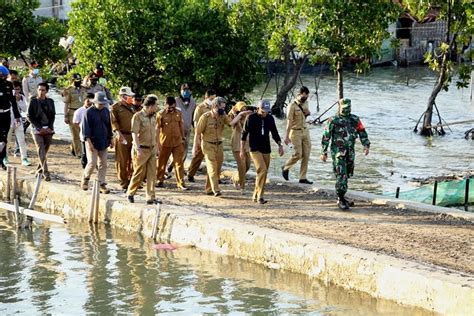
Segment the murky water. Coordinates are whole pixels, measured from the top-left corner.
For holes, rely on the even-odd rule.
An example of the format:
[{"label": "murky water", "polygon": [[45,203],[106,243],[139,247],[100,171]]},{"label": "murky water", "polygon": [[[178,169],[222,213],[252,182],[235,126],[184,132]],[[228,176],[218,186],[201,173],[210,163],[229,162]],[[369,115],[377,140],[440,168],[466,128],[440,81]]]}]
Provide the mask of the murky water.
[{"label": "murky water", "polygon": [[[402,68],[389,67],[372,69],[370,73],[358,76],[346,71],[344,81],[345,96],[352,99],[353,113],[361,117],[366,127],[372,144],[370,156],[363,157],[360,143],[357,152],[357,160],[355,176],[350,182],[350,188],[374,192],[394,192],[398,185],[404,190],[412,188],[409,179],[416,177],[425,177],[459,173],[474,169],[474,141],[464,139],[464,132],[474,124],[453,125],[446,136],[427,139],[412,132],[416,122],[425,109],[425,104],[435,82],[435,74],[425,67]],[[474,103],[469,101],[469,90],[457,90],[453,82],[448,92],[441,92],[436,101],[442,116],[447,122],[474,119]],[[311,126],[312,154],[308,177],[318,183],[334,185],[331,163],[324,164],[319,161],[322,126]],[[321,77],[319,89],[321,112],[331,105],[336,99],[336,77],[331,73],[324,73]],[[280,169],[289,155],[285,154],[283,158],[274,157],[271,167],[273,175],[280,177]],[[312,94],[315,90],[314,76],[304,75],[301,80],[310,88]],[[274,101],[276,94],[275,83],[271,82],[264,97]],[[260,98],[266,84],[262,82],[249,97],[255,100]],[[59,134],[68,134],[62,118],[58,116],[56,127]],[[316,118],[316,100],[314,94],[310,101],[310,109]],[[298,180],[298,165],[290,171],[290,176],[293,181]],[[280,134],[284,135],[286,121],[278,121]],[[226,162],[234,166],[231,152],[227,149]],[[62,112],[62,104],[53,92],[52,95],[58,102],[58,112]],[[335,108],[327,114],[335,114]]]},{"label": "murky water", "polygon": [[0,213],[0,315],[19,313],[30,315],[37,314],[134,314],[145,315],[174,313],[184,315],[212,313],[225,314],[250,314],[367,315],[431,315],[424,310],[409,308],[384,300],[377,300],[361,293],[324,285],[303,275],[272,270],[245,261],[188,248],[181,248],[172,252],[153,249],[149,240],[138,234],[129,234],[101,226],[97,228],[86,224],[71,223],[66,226],[43,226],[32,231],[15,231],[5,213]]}]

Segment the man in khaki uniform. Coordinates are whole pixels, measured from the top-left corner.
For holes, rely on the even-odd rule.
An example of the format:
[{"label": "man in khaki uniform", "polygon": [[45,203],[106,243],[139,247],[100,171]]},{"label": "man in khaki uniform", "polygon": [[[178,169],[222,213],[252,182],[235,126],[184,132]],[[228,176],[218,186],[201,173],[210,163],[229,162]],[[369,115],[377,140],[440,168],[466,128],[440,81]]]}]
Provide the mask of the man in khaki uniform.
[{"label": "man in khaki uniform", "polygon": [[[214,90],[207,90],[205,94],[205,100],[200,104],[196,108],[194,114],[193,121],[195,129],[195,135],[196,133],[196,128],[198,124],[199,120],[204,113],[210,111],[212,101],[216,98],[216,94]],[[192,148],[196,148],[196,151],[193,150],[192,160],[189,166],[188,171],[188,182],[195,182],[194,177],[196,173],[199,168],[204,157],[200,146],[195,147],[195,143]]]},{"label": "man in khaki uniform", "polygon": [[211,110],[203,114],[200,119],[196,128],[194,145],[193,150],[193,155],[200,146],[206,161],[207,174],[206,179],[206,184],[205,188],[206,194],[214,194],[215,197],[222,195],[219,186],[219,178],[224,157],[222,140],[223,136],[223,130],[225,125],[229,126],[234,124],[241,119],[242,115],[237,115],[232,122],[225,112],[225,108],[226,104],[225,99],[221,97],[217,97],[212,101]]},{"label": "man in khaki uniform", "polygon": [[306,175],[307,171],[311,148],[311,143],[309,131],[306,122],[306,117],[310,115],[309,106],[307,100],[309,93],[309,88],[302,86],[296,99],[289,105],[287,116],[287,123],[286,136],[284,141],[286,145],[293,144],[294,151],[291,157],[287,160],[285,165],[282,168],[282,175],[285,180],[289,181],[289,169],[300,160],[301,160],[299,183],[307,184],[311,184],[314,182],[308,180]]},{"label": "man in khaki uniform", "polygon": [[83,106],[86,94],[85,89],[81,84],[81,75],[75,72],[72,76],[72,82],[70,86],[64,89],[62,93],[64,104],[64,122],[69,125],[69,127],[72,137],[71,154],[79,158],[83,156],[82,147],[79,135],[80,135],[80,129],[79,125],[73,123],[73,119],[75,111]]},{"label": "man in khaki uniform", "polygon": [[158,143],[158,151],[159,157],[158,161],[157,174],[157,187],[163,187],[166,165],[171,154],[173,155],[173,157],[177,187],[182,190],[187,190],[184,181],[184,164],[183,159],[185,151],[184,144],[185,140],[185,136],[182,115],[180,111],[176,109],[176,102],[174,97],[168,96],[165,101],[165,109],[164,109],[158,113],[156,121]]},{"label": "man in khaki uniform", "polygon": [[112,105],[110,113],[112,128],[116,136],[114,141],[115,149],[115,155],[117,175],[123,190],[127,190],[132,173],[132,161],[131,157],[132,145],[131,124],[132,118],[135,113],[135,111],[130,98],[134,96],[134,94],[129,87],[121,87],[119,91],[119,101]]},{"label": "man in khaki uniform", "polygon": [[146,180],[146,204],[152,204],[156,203],[155,195],[156,167],[156,119],[155,115],[157,110],[157,98],[154,96],[148,96],[143,105],[143,109],[135,114],[132,119],[131,127],[133,142],[133,174],[127,192],[127,197],[130,203],[134,203],[134,196],[145,178]]}]

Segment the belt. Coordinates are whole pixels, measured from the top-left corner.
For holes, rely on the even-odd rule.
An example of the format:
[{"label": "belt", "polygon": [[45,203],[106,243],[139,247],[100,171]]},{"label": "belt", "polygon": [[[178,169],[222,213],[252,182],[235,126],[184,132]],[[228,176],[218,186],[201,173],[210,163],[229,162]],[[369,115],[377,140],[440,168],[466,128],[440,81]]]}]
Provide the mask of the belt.
[{"label": "belt", "polygon": [[0,113],[6,113],[10,111],[10,108],[6,109],[0,109]]},{"label": "belt", "polygon": [[140,145],[139,148],[149,149],[153,149],[155,147],[153,146],[148,146]]},{"label": "belt", "polygon": [[307,128],[305,127],[303,128],[291,128],[291,130],[303,130]]},{"label": "belt", "polygon": [[211,142],[207,141],[206,142],[214,145],[218,145],[222,144],[222,141],[215,142]]},{"label": "belt", "polygon": [[120,131],[120,133],[127,135],[131,135],[133,133],[129,132]]}]

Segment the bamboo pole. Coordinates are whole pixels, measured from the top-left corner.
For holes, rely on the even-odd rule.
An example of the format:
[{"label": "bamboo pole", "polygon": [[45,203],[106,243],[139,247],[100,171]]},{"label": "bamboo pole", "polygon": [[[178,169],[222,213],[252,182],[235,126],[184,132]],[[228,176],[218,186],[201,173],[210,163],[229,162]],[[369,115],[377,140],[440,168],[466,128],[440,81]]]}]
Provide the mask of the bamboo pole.
[{"label": "bamboo pole", "polygon": [[99,182],[97,179],[95,182],[95,190],[96,190],[95,194],[94,213],[94,223],[98,223],[99,219],[99,211],[100,193],[100,187]]},{"label": "bamboo pole", "polygon": [[152,227],[151,239],[156,240],[157,233],[158,229],[158,225],[161,211],[161,201],[158,201],[155,209],[156,211]]},{"label": "bamboo pole", "polygon": [[470,119],[472,120],[454,121],[456,122],[446,123],[443,124],[441,123],[434,125],[432,125],[426,128],[434,128],[439,127],[452,125],[456,125],[468,123],[473,123],[474,121],[474,119]]},{"label": "bamboo pole", "polygon": [[11,201],[11,167],[7,166],[7,174],[6,191],[6,200],[9,204]]},{"label": "bamboo pole", "polygon": [[[48,221],[62,224],[67,223],[65,219],[59,216],[51,214],[48,214],[33,210],[21,207],[19,207],[19,212],[21,215],[25,215],[44,220]],[[1,202],[0,203],[0,209],[3,209],[11,212],[15,212],[15,206],[9,203]]]},{"label": "bamboo pole", "polygon": [[91,222],[93,222],[93,219],[95,207],[95,203],[96,199],[95,200],[96,191],[97,181],[94,181],[93,186],[91,199],[91,203],[90,208],[88,221]]},{"label": "bamboo pole", "polygon": [[15,219],[17,229],[18,228],[20,228],[20,217],[19,202],[18,195],[16,195],[14,201]]},{"label": "bamboo pole", "polygon": [[34,209],[34,208],[36,201],[40,186],[42,177],[40,176],[42,175],[38,174],[36,179],[35,188],[30,202],[28,208],[30,209]]},{"label": "bamboo pole", "polygon": [[17,196],[17,169],[16,167],[12,167],[12,191],[11,195],[15,200]]}]

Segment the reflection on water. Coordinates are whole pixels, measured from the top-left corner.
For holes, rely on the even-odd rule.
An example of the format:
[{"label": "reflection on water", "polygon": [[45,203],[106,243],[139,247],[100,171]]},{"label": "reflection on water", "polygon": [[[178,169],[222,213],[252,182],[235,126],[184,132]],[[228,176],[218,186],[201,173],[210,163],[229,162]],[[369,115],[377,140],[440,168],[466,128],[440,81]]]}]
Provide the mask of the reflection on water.
[{"label": "reflection on water", "polygon": [[[370,156],[363,157],[360,144],[358,147],[355,177],[349,182],[352,189],[376,192],[394,192],[398,185],[404,190],[412,188],[408,182],[409,178],[458,173],[474,169],[474,142],[465,140],[464,134],[473,124],[452,125],[446,136],[429,139],[417,135],[412,132],[416,122],[425,109],[426,103],[436,79],[434,74],[426,67],[418,67],[402,68],[388,67],[372,69],[370,73],[358,76],[352,73],[345,73],[344,78],[345,97],[352,98],[353,112],[361,117],[367,129],[372,144]],[[456,89],[454,81],[449,91],[440,93],[437,99],[437,105],[443,117],[447,122],[474,119],[474,105],[469,99],[469,91]],[[320,184],[334,185],[331,163],[324,164],[319,161],[322,126],[311,126],[312,148],[308,177]],[[331,72],[322,74],[319,89],[321,112],[336,101],[336,77]],[[273,176],[281,177],[280,168],[288,157],[288,153],[282,158],[274,156],[270,168]],[[56,122],[57,133],[64,135],[70,133],[59,115]],[[256,101],[260,98],[265,87],[265,83],[261,83],[249,97]],[[274,101],[276,94],[275,83],[271,82],[264,97]],[[304,75],[301,80],[315,93],[314,76]],[[63,104],[58,95],[52,91],[50,95],[55,99],[58,113],[62,113]],[[228,143],[226,149],[226,164],[236,166]],[[310,100],[310,108],[314,117],[319,116],[316,112],[316,99],[313,93]],[[298,180],[299,169],[297,164],[290,172],[290,179]],[[279,131],[283,138],[285,131],[285,121],[278,121]],[[230,140],[230,133],[228,129],[226,138]],[[327,114],[335,114],[335,108]],[[437,117],[432,121],[437,124]]]},{"label": "reflection on water", "polygon": [[366,295],[333,287],[327,287],[302,275],[267,269],[259,265],[190,248],[181,248],[173,252],[153,250],[150,243],[138,234],[130,235],[118,230],[75,223],[69,225],[36,228],[32,231],[15,231],[10,220],[2,213],[0,219],[0,314],[22,313],[29,314],[118,314],[129,313],[145,315],[176,312],[183,314],[224,313],[240,313],[336,315],[356,314],[365,315],[387,314],[392,315],[411,314],[430,315],[423,310],[407,308],[384,300],[376,300]]}]

